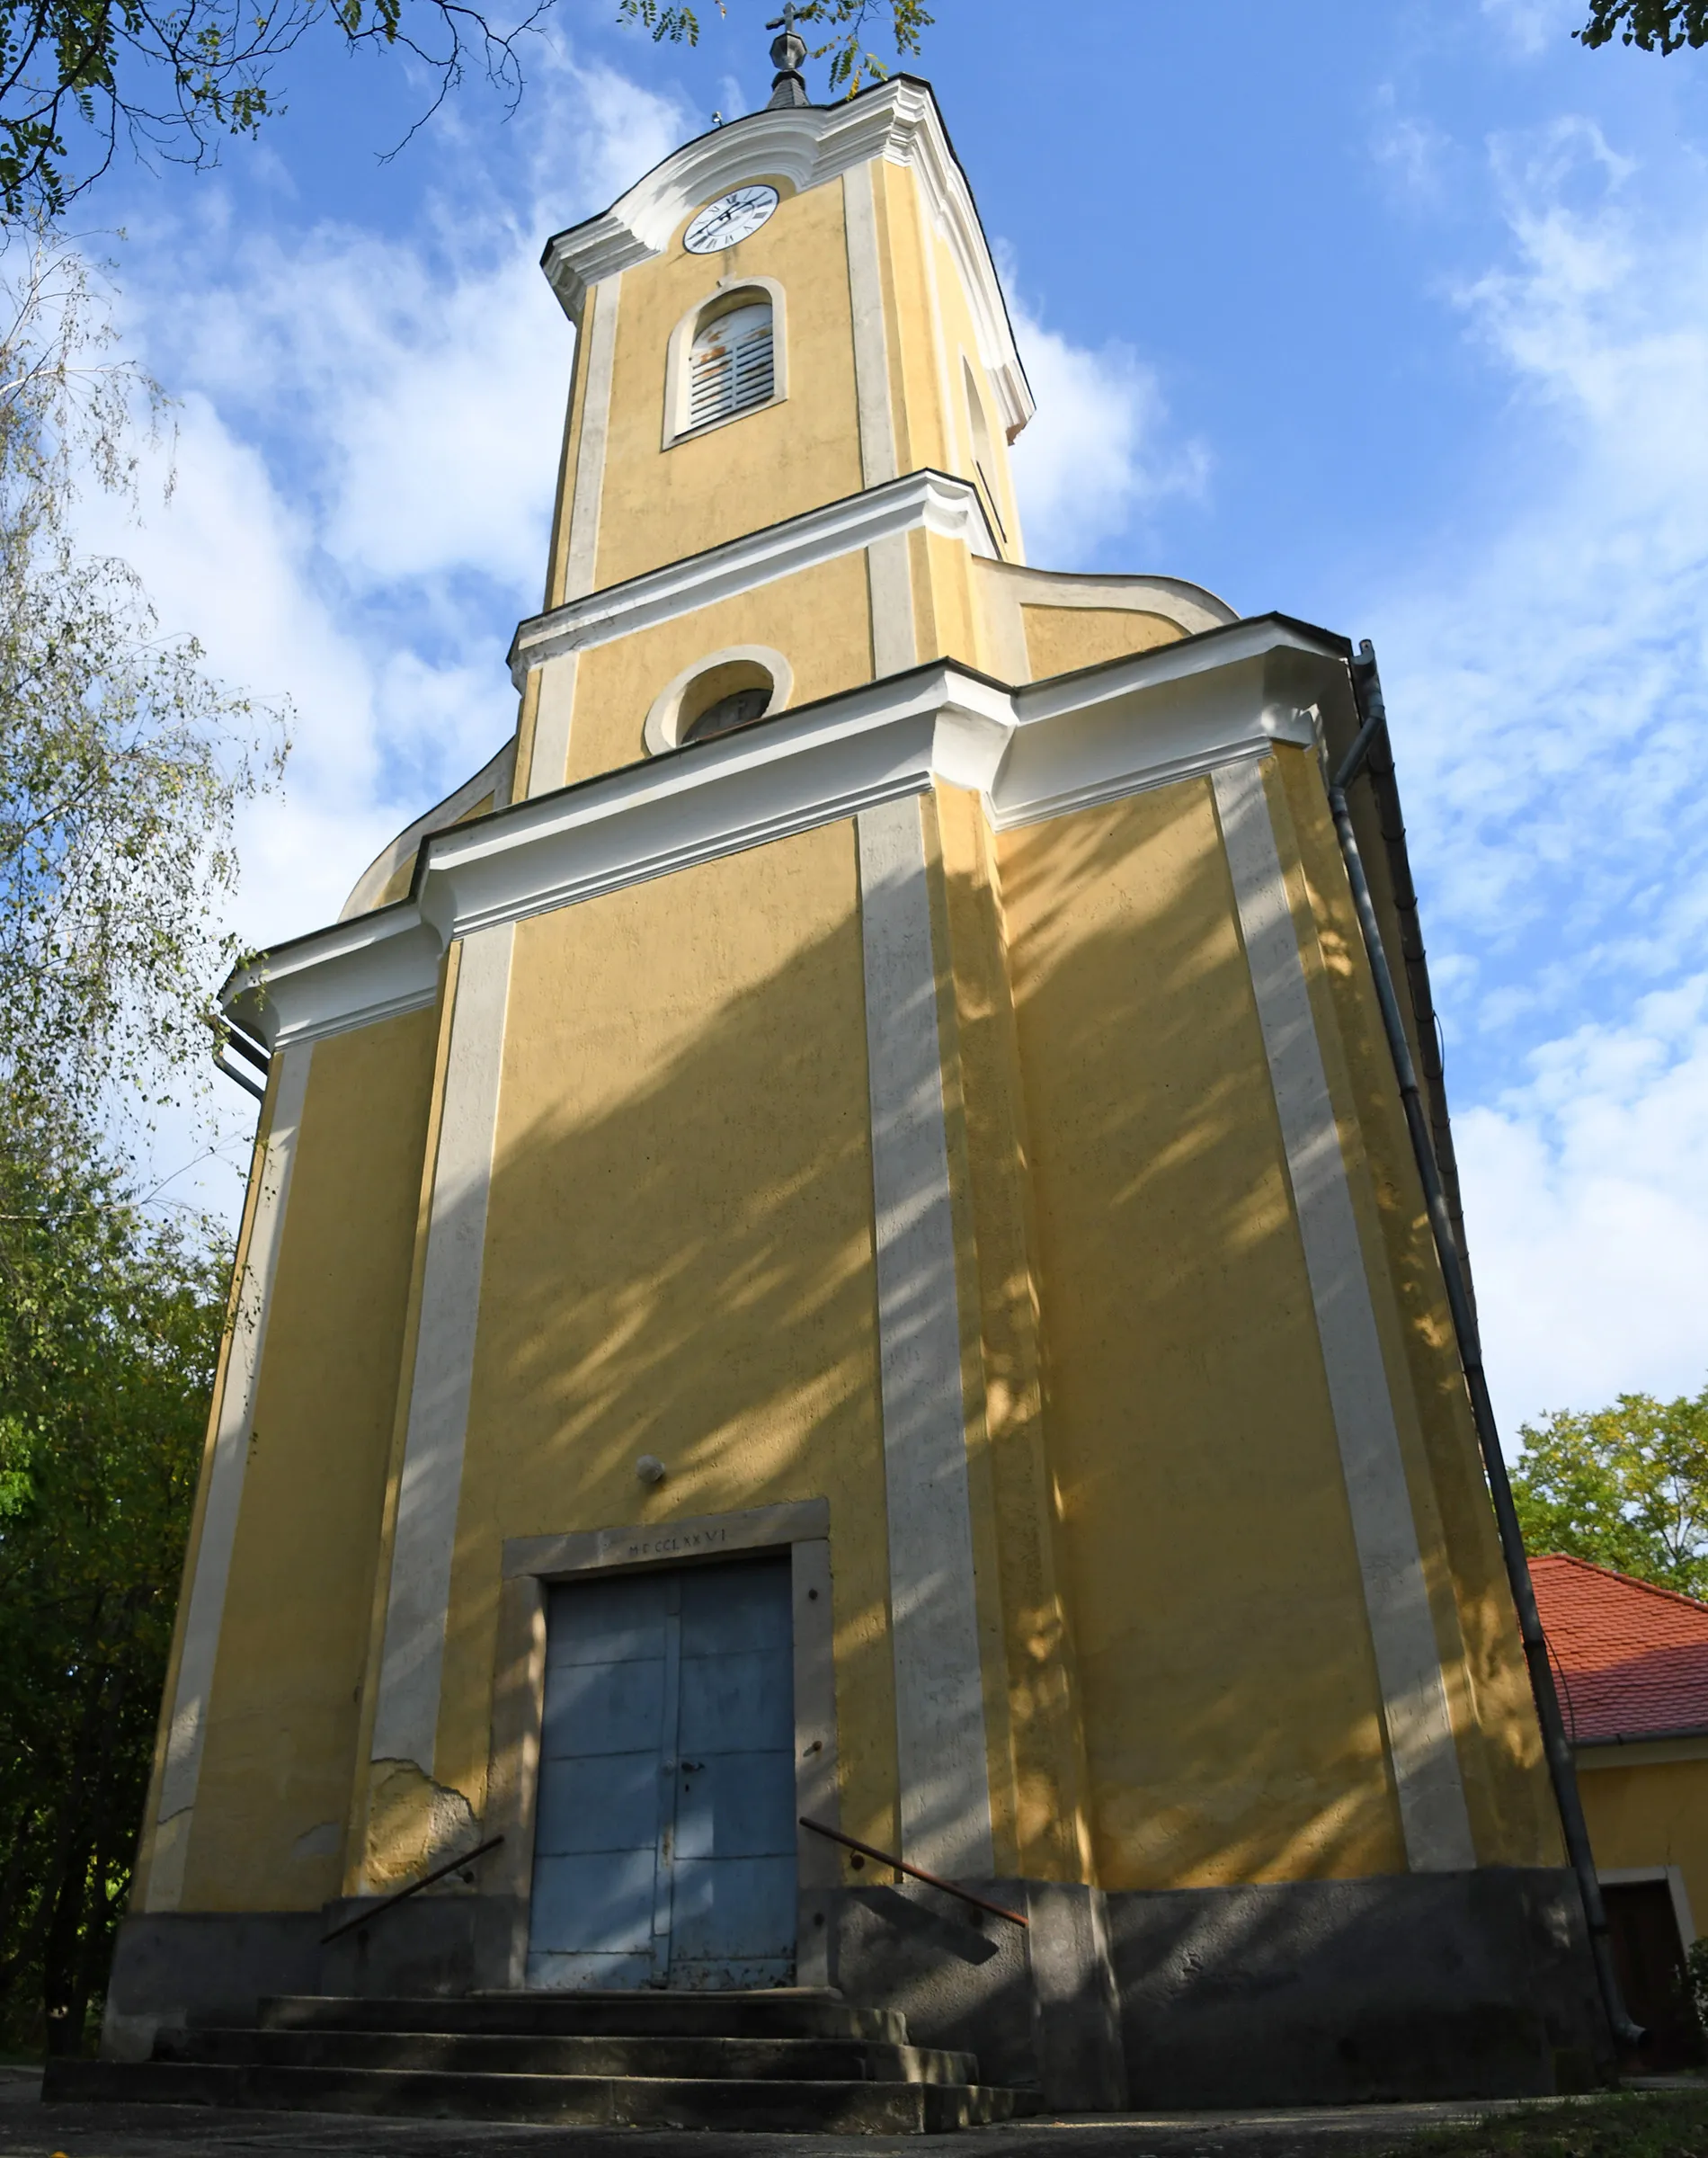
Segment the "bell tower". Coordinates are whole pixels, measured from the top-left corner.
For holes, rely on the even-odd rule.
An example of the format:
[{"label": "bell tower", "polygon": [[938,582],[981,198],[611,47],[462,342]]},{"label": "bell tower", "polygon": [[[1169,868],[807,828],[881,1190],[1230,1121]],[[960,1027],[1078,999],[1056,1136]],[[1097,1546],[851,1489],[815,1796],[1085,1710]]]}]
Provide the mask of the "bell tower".
[{"label": "bell tower", "polygon": [[[550,240],[544,271],[579,333],[543,614],[521,627],[512,658],[523,692],[518,792],[535,796],[684,740],[734,683],[768,691],[765,711],[803,705],[943,655],[1001,672],[978,600],[976,566],[1024,560],[1007,450],[1034,407],[969,189],[927,85],[903,76],[838,107],[807,106],[797,67],[805,49],[787,20],[775,43],[776,87],[769,108],[685,145],[600,216]],[[675,577],[668,624],[654,596]]]}]

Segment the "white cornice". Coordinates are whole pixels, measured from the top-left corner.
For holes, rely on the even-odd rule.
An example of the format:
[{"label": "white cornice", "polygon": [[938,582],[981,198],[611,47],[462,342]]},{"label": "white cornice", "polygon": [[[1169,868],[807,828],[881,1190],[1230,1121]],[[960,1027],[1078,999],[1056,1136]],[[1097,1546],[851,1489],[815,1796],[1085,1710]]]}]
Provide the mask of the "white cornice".
[{"label": "white cornice", "polygon": [[858,165],[880,158],[917,171],[933,221],[956,256],[974,315],[982,361],[996,387],[1010,441],[1035,409],[996,272],[966,179],[954,156],[930,87],[915,78],[902,76],[833,106],[763,110],[685,144],[637,182],[607,212],[552,237],[542,255],[542,268],[570,318],[579,324],[591,286],[663,253],[682,220],[698,206],[757,176],[783,176],[799,191],[821,184]]},{"label": "white cornice", "polygon": [[275,1049],[421,1008],[433,1000],[443,944],[411,899],[290,942],[256,965],[236,971],[221,994],[223,1004],[246,1030]]},{"label": "white cornice", "polygon": [[1272,616],[1234,625],[1119,662],[1012,691],[949,663],[934,663],[441,832],[424,842],[410,900],[284,946],[227,984],[225,1008],[273,1048],[318,1037],[427,1004],[435,994],[440,959],[450,941],[481,928],[539,914],[853,815],[861,808],[944,781],[978,792],[999,829],[1035,822],[1209,771],[1284,741],[1309,746],[1319,738],[1324,708],[1350,695],[1343,647],[1323,634]]},{"label": "white cornice", "polygon": [[530,669],[566,652],[602,644],[917,528],[962,541],[976,554],[994,560],[997,551],[977,490],[966,482],[928,468],[569,602],[519,625],[508,658],[512,677],[519,691]]}]

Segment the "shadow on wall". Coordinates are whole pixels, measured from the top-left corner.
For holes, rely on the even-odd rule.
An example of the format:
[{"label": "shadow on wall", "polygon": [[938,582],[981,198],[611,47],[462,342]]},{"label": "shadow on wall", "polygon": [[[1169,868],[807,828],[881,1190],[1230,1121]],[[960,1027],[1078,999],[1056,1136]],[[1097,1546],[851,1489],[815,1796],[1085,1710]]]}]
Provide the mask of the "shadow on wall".
[{"label": "shadow on wall", "polygon": [[[1158,2103],[1239,2087],[1271,2100],[1552,2087],[1547,2049],[1574,2021],[1547,2007],[1546,1941],[1570,1934],[1544,1877],[1518,1873],[1479,1961],[1480,1917],[1449,1883],[1404,1876],[1359,1583],[1268,1076],[1206,787],[1194,782],[1013,836],[1004,864],[1036,1250],[1050,1377],[1045,1423],[1056,1540],[1077,1649],[1100,1885],[1108,1891],[1135,2078]],[[863,976],[851,831],[844,825],[664,878],[520,926],[503,1142],[494,1170],[446,1696],[470,1704],[462,1757],[443,1770],[473,1795],[485,1776],[498,1540],[506,1536],[706,1514],[823,1494],[832,1503],[843,1825],[891,1850],[898,1841],[876,1341]],[[1019,1945],[915,1886],[895,1889],[845,1867],[842,1934],[930,2044],[1010,2029],[986,2073],[1026,2073],[1030,1986]],[[1427,2048],[1450,2007],[1508,2035],[1472,2082]],[[979,1087],[1002,1015],[965,1006],[960,1021],[971,1088]],[[1197,2018],[1205,2043],[1158,2055],[1160,2022],[1178,2036]],[[1273,2036],[1232,2078],[1228,2064],[1259,2024]],[[1020,1273],[983,1292],[1023,1303],[1032,1289]],[[644,1453],[669,1467],[656,1492],[634,1475]],[[925,1324],[934,1288],[922,1281],[904,1325]]]},{"label": "shadow on wall", "polygon": [[[1383,1756],[1373,1662],[1275,1118],[1206,788],[1196,782],[1018,834],[1006,867],[1050,1377],[1049,1458],[1084,1695],[1099,1868],[1108,1887],[1156,1887],[1387,1871],[1404,1866]],[[504,1534],[698,1514],[826,1493],[832,1506],[845,1825],[894,1849],[893,1725],[877,1389],[862,968],[848,825],[618,893],[520,929],[553,940],[547,992],[533,994],[505,1090],[539,1105],[511,1134],[494,1170],[476,1403],[461,1533]],[[481,1694],[490,1675],[491,1610],[464,1603],[457,1655]],[[650,1496],[633,1474],[644,1452],[668,1464],[669,1481]],[[467,1789],[485,1771],[472,1731]]]},{"label": "shadow on wall", "polygon": [[1383,1746],[1377,1681],[1275,1105],[1207,782],[1195,781],[1011,835],[1004,859],[1051,1378],[1051,1457],[1081,1681],[1095,1840],[1106,1887],[1157,1889],[1403,1871],[1405,1861]]}]

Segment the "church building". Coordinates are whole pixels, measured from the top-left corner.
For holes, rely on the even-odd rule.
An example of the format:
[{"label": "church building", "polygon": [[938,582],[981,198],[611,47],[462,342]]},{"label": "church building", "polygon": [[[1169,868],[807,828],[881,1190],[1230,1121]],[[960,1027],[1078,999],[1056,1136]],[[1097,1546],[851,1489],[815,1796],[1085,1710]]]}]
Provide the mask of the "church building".
[{"label": "church building", "polygon": [[[787,29],[772,106],[688,142],[543,254],[574,350],[543,608],[514,634],[515,735],[362,873],[337,923],[275,947],[227,985],[226,1010],[268,1073],[141,1848],[109,1998],[102,2073],[187,2059],[182,2033],[222,2024],[398,2032],[724,2031],[857,2010],[915,2074],[1070,2110],[1554,2091],[1606,2045],[1425,1202],[1326,789],[1360,721],[1349,642],[1281,612],[1246,616],[1178,576],[1063,573],[1026,562],[1010,456],[1034,406],[986,236],[930,87],[909,76],[813,106]],[[1402,941],[1383,831],[1366,781],[1350,790],[1385,933]]]}]

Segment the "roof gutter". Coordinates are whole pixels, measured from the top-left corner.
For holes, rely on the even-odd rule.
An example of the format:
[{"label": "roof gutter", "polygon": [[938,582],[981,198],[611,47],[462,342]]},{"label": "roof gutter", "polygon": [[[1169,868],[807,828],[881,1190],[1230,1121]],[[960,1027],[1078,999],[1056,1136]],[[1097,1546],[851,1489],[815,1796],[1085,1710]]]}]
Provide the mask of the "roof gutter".
[{"label": "roof gutter", "polygon": [[1649,1732],[1623,1733],[1591,1737],[1578,1736],[1574,1740],[1575,1751],[1579,1753],[1604,1749],[1708,1739],[1708,1726],[1698,1726]]},{"label": "roof gutter", "polygon": [[[1446,1292],[1527,1666],[1552,1788],[1570,1864],[1579,1887],[1599,1991],[1615,2043],[1625,2049],[1639,2046],[1645,2034],[1625,2008],[1613,1957],[1608,1924],[1578,1788],[1572,1748],[1567,1736],[1489,1388],[1472,1297],[1437,1033],[1382,691],[1373,646],[1365,639],[1350,670],[1361,728],[1329,787],[1329,798],[1366,944]],[[1427,1109],[1347,798],[1347,789],[1366,771],[1374,791],[1400,917],[1401,951],[1431,1092]]]}]

